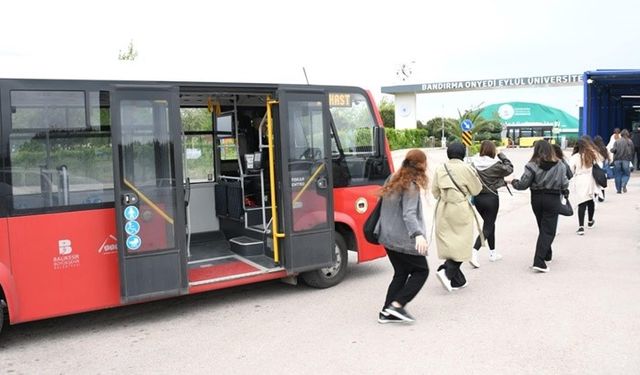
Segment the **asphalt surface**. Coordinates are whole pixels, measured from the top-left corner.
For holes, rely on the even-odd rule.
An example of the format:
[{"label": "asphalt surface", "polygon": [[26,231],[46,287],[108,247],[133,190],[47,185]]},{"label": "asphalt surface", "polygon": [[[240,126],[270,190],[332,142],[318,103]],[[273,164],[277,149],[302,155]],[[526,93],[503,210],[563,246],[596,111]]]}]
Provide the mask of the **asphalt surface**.
[{"label": "asphalt surface", "polygon": [[[362,264],[352,263],[346,279],[338,286],[324,290],[270,282],[161,301],[11,326],[0,337],[0,374],[170,374],[177,373],[206,374],[301,373],[328,374],[640,374],[640,172],[633,173],[627,194],[617,194],[610,186],[605,202],[596,206],[595,227],[581,237],[576,235],[577,217],[561,217],[549,274],[532,273],[531,269],[537,231],[527,192],[501,193],[501,209],[497,224],[497,247],[505,259],[491,264],[486,249],[481,250],[481,268],[472,270],[468,264],[462,265],[470,287],[451,293],[445,292],[432,271],[423,290],[407,308],[418,320],[412,324],[379,324],[375,321],[393,271],[386,258]],[[518,177],[531,150],[507,150],[517,167]],[[432,166],[445,159],[443,150],[427,150]],[[433,272],[441,262],[433,247],[427,259]],[[395,152],[395,162],[401,161],[403,152]]]}]

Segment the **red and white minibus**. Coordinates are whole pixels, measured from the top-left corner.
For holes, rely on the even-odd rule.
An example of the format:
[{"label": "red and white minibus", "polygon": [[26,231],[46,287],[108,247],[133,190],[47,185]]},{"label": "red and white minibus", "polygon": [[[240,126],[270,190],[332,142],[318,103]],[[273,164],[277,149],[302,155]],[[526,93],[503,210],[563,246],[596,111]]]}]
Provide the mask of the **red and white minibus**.
[{"label": "red and white minibus", "polygon": [[361,228],[376,201],[375,192],[393,169],[379,114],[369,93],[359,88],[333,86],[175,82],[0,79],[0,314],[11,324],[281,278],[301,277],[310,286],[325,288],[339,283],[346,273],[348,249],[357,253],[359,263],[386,255],[383,248],[365,241]]}]

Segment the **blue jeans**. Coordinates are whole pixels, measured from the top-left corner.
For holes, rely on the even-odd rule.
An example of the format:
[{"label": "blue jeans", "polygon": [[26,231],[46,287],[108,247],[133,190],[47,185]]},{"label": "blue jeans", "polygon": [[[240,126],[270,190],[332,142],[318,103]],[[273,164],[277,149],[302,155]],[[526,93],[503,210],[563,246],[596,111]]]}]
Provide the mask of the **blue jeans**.
[{"label": "blue jeans", "polygon": [[622,188],[626,187],[630,177],[630,168],[629,161],[623,160],[615,160],[614,163],[614,173],[616,192],[620,193]]}]

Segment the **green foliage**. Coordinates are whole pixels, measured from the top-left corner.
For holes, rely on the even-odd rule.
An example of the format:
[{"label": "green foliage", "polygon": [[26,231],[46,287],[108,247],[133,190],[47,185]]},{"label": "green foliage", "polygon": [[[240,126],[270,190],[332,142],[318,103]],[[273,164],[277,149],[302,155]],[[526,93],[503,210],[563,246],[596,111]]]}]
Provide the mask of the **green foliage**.
[{"label": "green foliage", "polygon": [[133,41],[131,40],[128,45],[127,49],[124,53],[120,50],[119,49],[118,60],[125,61],[133,61],[137,58],[138,54],[138,51],[134,49]]},{"label": "green foliage", "polygon": [[379,111],[385,128],[390,129],[395,128],[395,104],[391,101],[383,97],[379,105]]},{"label": "green foliage", "polygon": [[429,143],[429,139],[426,129],[405,129],[401,130],[393,129],[386,129],[385,131],[391,150],[414,148],[421,148],[428,147]]}]

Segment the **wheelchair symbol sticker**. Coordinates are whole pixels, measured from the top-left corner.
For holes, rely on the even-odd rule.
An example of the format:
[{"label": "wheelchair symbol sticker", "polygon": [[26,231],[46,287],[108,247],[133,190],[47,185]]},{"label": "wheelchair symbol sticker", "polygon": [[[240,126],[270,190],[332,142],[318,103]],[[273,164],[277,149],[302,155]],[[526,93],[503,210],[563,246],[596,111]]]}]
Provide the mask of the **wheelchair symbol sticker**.
[{"label": "wheelchair symbol sticker", "polygon": [[139,211],[137,207],[133,206],[129,206],[125,208],[124,212],[124,216],[126,220],[135,220],[137,219],[139,215]]},{"label": "wheelchair symbol sticker", "polygon": [[126,240],[126,245],[128,249],[132,250],[136,250],[140,248],[142,242],[139,236],[135,235],[131,235],[133,236],[129,236]]},{"label": "wheelchair symbol sticker", "polygon": [[129,221],[125,224],[124,228],[127,234],[130,235],[136,235],[140,230],[140,224],[136,221]]}]

